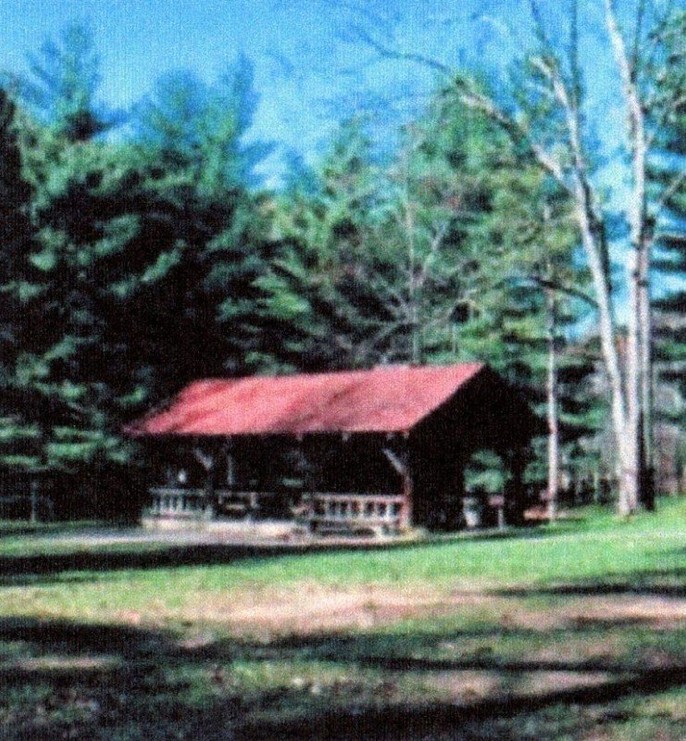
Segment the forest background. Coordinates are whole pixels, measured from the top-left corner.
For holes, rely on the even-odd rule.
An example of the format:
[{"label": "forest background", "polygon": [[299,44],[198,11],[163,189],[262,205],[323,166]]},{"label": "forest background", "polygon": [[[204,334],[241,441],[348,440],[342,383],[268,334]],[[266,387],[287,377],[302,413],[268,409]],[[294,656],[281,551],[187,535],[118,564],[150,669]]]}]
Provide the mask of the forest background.
[{"label": "forest background", "polygon": [[[31,56],[27,70],[5,73],[0,104],[0,347],[0,459],[6,479],[61,472],[70,490],[116,478],[141,460],[140,450],[119,434],[124,423],[165,399],[189,380],[203,377],[367,367],[391,363],[444,363],[478,359],[489,363],[531,400],[549,426],[527,475],[533,488],[546,488],[553,504],[560,486],[600,496],[609,485],[623,513],[651,506],[656,492],[681,488],[684,462],[684,246],[683,236],[686,61],[681,32],[686,20],[679,2],[568,3],[551,13],[544,3],[524,2],[524,26],[508,29],[503,2],[473,21],[523,40],[519,53],[479,62],[465,52],[454,64],[399,33],[398,21],[354,5],[337,41],[365,51],[368,63],[408,65],[429,89],[368,91],[336,100],[338,119],[319,158],[286,157],[273,178],[264,175],[276,142],[256,139],[251,128],[260,103],[251,60],[241,55],[211,82],[191,70],[168,72],[126,112],[107,104],[100,95],[101,69],[92,26],[74,22]],[[495,489],[503,485],[487,457],[473,474],[472,486]],[[122,506],[108,491],[108,506]]]}]

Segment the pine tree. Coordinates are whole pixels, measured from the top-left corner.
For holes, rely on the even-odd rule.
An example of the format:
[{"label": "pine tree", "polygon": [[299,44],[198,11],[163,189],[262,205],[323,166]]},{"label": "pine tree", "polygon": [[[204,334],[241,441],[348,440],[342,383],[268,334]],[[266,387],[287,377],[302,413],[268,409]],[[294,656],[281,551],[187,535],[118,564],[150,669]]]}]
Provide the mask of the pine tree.
[{"label": "pine tree", "polygon": [[124,119],[123,111],[113,111],[96,99],[100,82],[100,62],[94,46],[93,29],[86,23],[72,23],[65,27],[57,40],[49,40],[44,43],[38,54],[29,56],[29,74],[20,77],[18,83],[19,97],[29,112],[41,123],[47,126],[56,134],[74,142],[87,141],[105,132]]},{"label": "pine tree", "polygon": [[[676,109],[667,126],[657,129],[660,156],[653,159],[650,173],[654,198],[664,198],[665,213],[657,226],[658,240],[654,262],[653,301],[656,310],[654,339],[656,400],[655,433],[672,429],[677,442],[671,451],[657,450],[658,454],[666,458],[670,476],[677,479],[675,483],[683,485],[683,473],[686,469],[682,429],[686,418],[686,291],[683,284],[686,277],[686,232],[682,218],[686,212],[686,188],[681,174],[686,167],[686,109],[682,102]],[[663,93],[672,99],[681,100],[686,86],[686,49],[683,39],[683,30],[686,25],[686,14],[681,14],[670,28],[665,29],[662,39],[668,50],[671,63],[663,80]]]},{"label": "pine tree", "polygon": [[29,393],[30,376],[22,364],[25,329],[24,314],[26,307],[40,291],[35,268],[28,259],[35,247],[36,235],[30,217],[33,192],[25,177],[18,128],[19,124],[16,107],[7,94],[0,89],[0,465],[32,469],[40,466],[40,456],[37,450],[38,427],[26,410]]},{"label": "pine tree", "polygon": [[389,345],[385,323],[391,319],[376,286],[384,261],[379,249],[378,220],[382,196],[379,171],[361,120],[352,120],[342,125],[321,165],[313,172],[306,171],[276,201],[275,237],[277,244],[275,258],[268,273],[258,283],[264,292],[265,340],[264,354],[273,367],[315,370],[367,366],[380,361]]},{"label": "pine tree", "polygon": [[[132,447],[120,436],[123,422],[176,390],[184,382],[200,376],[225,374],[244,367],[245,348],[255,341],[254,327],[246,326],[258,291],[252,285],[262,266],[266,207],[237,177],[250,173],[244,158],[238,165],[230,157],[241,157],[242,125],[220,127],[221,109],[214,98],[207,104],[213,112],[191,126],[192,131],[210,119],[212,124],[199,132],[200,149],[192,158],[170,155],[164,160],[151,142],[112,141],[73,130],[52,121],[24,121],[24,171],[32,188],[30,210],[34,238],[10,278],[25,294],[13,340],[16,352],[8,366],[9,383],[18,391],[8,399],[7,419],[20,419],[27,433],[10,452],[18,464],[75,472],[121,464],[131,459]],[[237,112],[231,109],[225,115],[233,120]],[[96,111],[85,117],[96,120]]]},{"label": "pine tree", "polygon": [[[173,225],[183,257],[173,271],[175,309],[169,314],[159,311],[163,324],[175,319],[167,334],[175,340],[173,347],[184,365],[163,384],[168,393],[175,380],[202,375],[246,372],[260,367],[261,328],[255,307],[261,294],[255,282],[266,270],[268,226],[271,218],[270,198],[255,189],[260,180],[257,168],[273,147],[263,142],[245,143],[257,103],[251,63],[241,57],[234,68],[221,77],[215,85],[207,85],[188,72],[175,73],[160,80],[153,94],[143,102],[133,122],[143,159],[150,164],[150,191],[173,213],[164,218]],[[208,347],[208,352],[199,355],[192,345]]]}]

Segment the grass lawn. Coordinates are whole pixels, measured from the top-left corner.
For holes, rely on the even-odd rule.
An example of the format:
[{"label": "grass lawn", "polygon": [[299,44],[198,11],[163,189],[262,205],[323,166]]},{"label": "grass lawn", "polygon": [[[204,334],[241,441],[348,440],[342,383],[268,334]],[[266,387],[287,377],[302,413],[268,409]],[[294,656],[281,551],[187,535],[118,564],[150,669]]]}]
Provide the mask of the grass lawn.
[{"label": "grass lawn", "polygon": [[586,509],[574,521],[498,536],[454,537],[378,549],[283,553],[218,546],[104,542],[64,538],[59,527],[24,529],[0,525],[0,737],[4,739],[306,739],[686,739],[686,498],[660,501],[659,513],[621,522],[607,511]]}]

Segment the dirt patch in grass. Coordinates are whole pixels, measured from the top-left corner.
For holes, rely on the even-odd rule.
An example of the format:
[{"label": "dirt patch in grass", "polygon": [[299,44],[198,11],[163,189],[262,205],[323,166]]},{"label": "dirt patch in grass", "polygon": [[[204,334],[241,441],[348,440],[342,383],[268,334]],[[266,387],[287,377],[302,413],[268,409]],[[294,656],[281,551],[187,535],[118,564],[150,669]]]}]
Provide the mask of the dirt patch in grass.
[{"label": "dirt patch in grass", "polygon": [[627,532],[597,532],[466,542],[459,547],[443,543],[385,553],[329,553],[282,558],[246,556],[228,561],[225,550],[200,553],[190,548],[157,562],[157,553],[100,564],[98,552],[84,564],[67,559],[31,574],[16,573],[3,590],[3,615],[0,624],[0,736],[11,739],[234,738],[424,739],[604,738],[641,740],[686,738],[686,554],[682,544],[649,535],[622,551]]},{"label": "dirt patch in grass", "polygon": [[618,595],[614,596],[600,596],[593,598],[586,598],[565,607],[578,613],[567,616],[570,624],[578,626],[589,625],[611,621],[616,623],[622,621],[628,624],[642,625],[653,630],[671,630],[686,626],[686,599],[666,597],[638,595]]},{"label": "dirt patch in grass", "polygon": [[507,630],[524,630],[541,633],[558,629],[578,630],[617,626],[641,626],[653,630],[672,630],[686,627],[686,599],[636,595],[604,595],[561,598],[553,605],[544,608],[538,604],[528,605],[526,600],[467,591],[444,594],[430,590],[404,590],[381,586],[340,589],[309,585],[293,590],[276,590],[267,594],[233,595],[230,601],[220,598],[216,602],[206,601],[196,607],[184,606],[181,611],[188,620],[202,616],[207,621],[218,621],[237,629],[265,629],[271,632],[305,634],[346,629],[365,630],[397,621],[426,617],[436,619],[464,614],[465,618],[476,615]]},{"label": "dirt patch in grass", "polygon": [[563,693],[581,689],[606,685],[616,680],[616,676],[608,672],[570,671],[545,671],[529,672],[482,670],[484,671],[467,670],[436,673],[428,675],[424,680],[431,686],[445,693],[442,699],[456,704],[467,704],[497,698],[506,698],[540,697],[555,693]]},{"label": "dirt patch in grass", "polygon": [[[671,705],[655,706],[649,719],[638,718],[642,692],[658,696],[661,690],[680,689],[678,642],[664,651],[661,639],[679,635],[686,613],[686,599],[641,595],[563,595],[554,599],[453,590],[385,585],[340,588],[307,582],[292,590],[284,587],[200,592],[201,596],[188,596],[175,606],[159,604],[153,612],[120,611],[115,636],[102,636],[113,649],[110,655],[98,655],[97,627],[64,623],[62,633],[42,623],[30,633],[9,630],[5,678],[13,676],[19,690],[8,698],[4,721],[0,704],[0,722],[18,738],[51,737],[104,738],[103,723],[122,729],[158,728],[158,737],[193,738],[209,723],[217,732],[207,738],[375,738],[376,729],[388,726],[387,738],[447,739],[455,726],[474,728],[465,738],[553,738],[566,723],[577,738],[621,738],[627,723],[645,723],[650,733],[662,723],[663,715],[684,730],[677,694]],[[18,635],[29,638],[36,633],[30,656],[17,657]],[[578,708],[604,707],[603,716],[580,715]],[[631,640],[643,641],[635,659],[631,659]],[[633,694],[638,699],[626,710],[619,705]],[[321,725],[323,736],[312,732],[313,720]],[[163,629],[167,620],[175,627],[172,635]]]},{"label": "dirt patch in grass", "polygon": [[495,597],[467,593],[447,598],[431,591],[394,589],[380,586],[341,590],[325,589],[312,585],[298,590],[274,594],[264,599],[247,604],[234,604],[223,616],[225,621],[236,628],[260,628],[278,632],[305,634],[316,632],[343,630],[366,630],[380,625],[427,615],[438,617],[469,607],[489,605],[496,606],[502,599]]}]

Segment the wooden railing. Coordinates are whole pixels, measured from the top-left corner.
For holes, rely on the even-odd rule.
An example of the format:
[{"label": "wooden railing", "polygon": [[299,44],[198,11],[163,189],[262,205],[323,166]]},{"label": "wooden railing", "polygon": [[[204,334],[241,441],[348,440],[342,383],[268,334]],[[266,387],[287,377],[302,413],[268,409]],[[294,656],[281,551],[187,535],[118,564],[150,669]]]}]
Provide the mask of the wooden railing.
[{"label": "wooden railing", "polygon": [[170,487],[155,487],[150,490],[152,502],[149,508],[149,514],[155,516],[182,517],[197,517],[206,512],[209,516],[209,503],[203,489],[189,489]]},{"label": "wooden railing", "polygon": [[213,497],[209,497],[204,489],[197,488],[193,489],[173,487],[155,487],[150,490],[152,502],[148,513],[154,516],[177,517],[195,517],[204,516],[208,519],[223,515],[231,517],[250,517],[258,512],[265,499],[277,497],[274,492],[248,492],[227,490],[223,489],[215,490]]},{"label": "wooden railing", "polygon": [[[302,495],[299,505],[289,508],[295,522],[311,531],[344,530],[350,531],[368,529],[380,532],[397,532],[409,526],[409,512],[408,503],[405,496],[394,494],[320,493],[307,493]],[[214,519],[218,517],[249,518],[256,516],[267,499],[283,496],[272,492],[248,492],[225,490],[216,490],[211,500],[204,490],[172,487],[156,487],[151,489],[152,503],[149,509],[149,515],[161,517]]]},{"label": "wooden railing", "polygon": [[304,494],[302,503],[295,513],[296,521],[307,526],[311,531],[369,529],[384,532],[398,532],[409,526],[409,511],[407,499],[403,495],[389,494],[321,493]]}]

